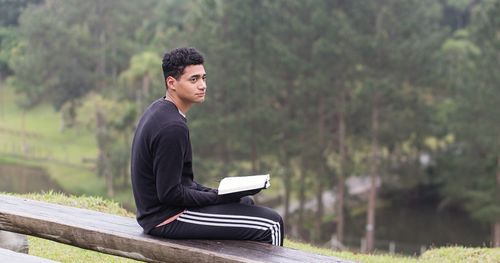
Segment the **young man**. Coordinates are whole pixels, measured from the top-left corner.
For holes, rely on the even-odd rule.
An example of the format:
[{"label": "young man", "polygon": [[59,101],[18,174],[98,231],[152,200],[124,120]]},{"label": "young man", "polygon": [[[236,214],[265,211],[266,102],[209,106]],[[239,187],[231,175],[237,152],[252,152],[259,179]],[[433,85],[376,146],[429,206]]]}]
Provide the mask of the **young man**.
[{"label": "young man", "polygon": [[178,48],[164,55],[162,67],[167,91],[166,96],[152,103],[145,111],[138,124],[132,145],[131,164],[132,187],[137,208],[137,220],[147,234],[174,239],[214,239],[253,240],[282,246],[284,231],[282,217],[271,209],[254,205],[249,196],[219,196],[216,190],[201,185],[195,182],[192,166],[192,153],[186,114],[192,105],[204,101],[207,88],[203,57],[195,48]]}]

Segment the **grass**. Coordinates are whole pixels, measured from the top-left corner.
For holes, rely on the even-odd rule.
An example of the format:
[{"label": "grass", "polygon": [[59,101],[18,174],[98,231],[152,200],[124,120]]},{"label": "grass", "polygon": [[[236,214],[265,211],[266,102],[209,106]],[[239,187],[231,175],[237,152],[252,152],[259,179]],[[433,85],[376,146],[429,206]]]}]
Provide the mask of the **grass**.
[{"label": "grass", "polygon": [[425,252],[420,258],[422,261],[420,262],[429,262],[450,263],[459,262],[482,263],[496,263],[500,262],[500,248],[477,248],[455,247],[445,247],[443,248],[436,248]]},{"label": "grass", "polygon": [[4,132],[0,133],[0,147],[17,150],[21,151],[21,144],[27,144],[28,150],[35,151],[37,154],[46,155],[52,158],[77,164],[80,164],[82,158],[94,158],[97,153],[96,143],[93,134],[84,129],[70,129],[60,130],[60,114],[54,110],[52,106],[45,104],[39,105],[29,110],[23,110],[18,107],[16,103],[19,98],[12,89],[3,87],[3,97],[0,103],[4,104],[2,114],[0,114],[0,128],[3,128]]},{"label": "grass", "polygon": [[77,247],[66,245],[51,241],[33,237],[29,237],[28,241],[30,248],[29,254],[48,259],[61,262],[82,263],[87,262],[91,263],[92,262],[98,263],[105,262],[140,262],[133,260],[104,254],[89,250],[81,249]]},{"label": "grass", "polygon": [[[378,254],[365,254],[349,252],[346,251],[342,252],[333,251],[328,249],[315,247],[309,244],[302,243],[287,239],[284,246],[291,248],[318,254],[335,257],[356,262],[377,263],[411,263],[415,262],[430,263],[467,262],[496,263],[500,262],[500,248],[476,248],[454,247],[435,248],[427,251],[419,257],[407,257],[398,255]],[[34,237],[29,237],[30,250],[30,254],[40,257],[63,262],[137,262],[135,261],[66,245]],[[21,196],[26,198],[93,210],[124,216],[133,217],[133,214],[122,208],[118,203],[98,197],[84,196],[69,196],[59,193],[50,192],[43,194],[27,194]]]},{"label": "grass", "polygon": [[287,240],[285,246],[318,254],[336,257],[357,262],[374,263],[458,263],[462,262],[467,263],[471,262],[476,263],[496,263],[500,262],[500,248],[478,248],[454,247],[450,247],[434,248],[427,251],[419,257],[411,257],[399,255],[381,254],[367,254],[355,253],[346,251],[342,252],[338,252],[327,249],[315,247],[309,244],[308,244]]},{"label": "grass", "polygon": [[287,247],[310,252],[327,256],[331,256],[347,260],[351,260],[357,262],[380,263],[409,263],[418,262],[416,258],[400,256],[396,255],[380,254],[380,255],[355,253],[347,251],[343,251],[341,252],[323,248],[316,247],[312,245],[306,243],[302,243],[290,240],[286,240],[284,244]]},{"label": "grass", "polygon": [[11,88],[5,87],[1,87],[3,97],[0,101],[2,105],[2,109],[0,113],[0,150],[12,152],[27,153],[37,156],[42,156],[75,164],[81,164],[82,158],[95,158],[97,151],[96,143],[93,134],[85,129],[66,129],[61,132],[60,125],[60,113],[56,112],[54,108],[47,104],[40,104],[29,110],[24,110],[18,107],[16,103],[21,97],[17,95]]},{"label": "grass", "polygon": [[[52,106],[45,104],[39,105],[29,110],[23,110],[15,103],[23,97],[18,95],[10,88],[1,83],[0,84],[0,162],[40,167],[46,170],[50,176],[65,192],[79,195],[86,194],[97,196],[106,196],[105,180],[94,172],[88,164],[81,163],[83,159],[96,159],[97,153],[97,145],[93,133],[83,127],[60,130],[60,113],[56,112]],[[117,188],[115,199],[133,206],[130,191],[122,194]]]}]

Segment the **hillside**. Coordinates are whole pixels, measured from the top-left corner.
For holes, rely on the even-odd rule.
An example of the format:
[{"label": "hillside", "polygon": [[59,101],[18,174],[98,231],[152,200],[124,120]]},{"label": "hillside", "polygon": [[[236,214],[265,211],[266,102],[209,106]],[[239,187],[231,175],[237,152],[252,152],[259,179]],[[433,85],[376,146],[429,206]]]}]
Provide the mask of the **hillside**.
[{"label": "hillside", "polygon": [[[39,167],[58,185],[58,189],[71,194],[105,196],[106,191],[104,178],[98,177],[96,173],[94,161],[97,155],[97,148],[94,136],[90,130],[80,125],[73,128],[61,130],[60,126],[61,120],[60,113],[56,112],[50,105],[42,104],[27,110],[20,108],[17,103],[23,99],[11,89],[0,83],[0,163],[22,166]],[[116,193],[115,199],[129,207],[133,206],[129,190]]]}]

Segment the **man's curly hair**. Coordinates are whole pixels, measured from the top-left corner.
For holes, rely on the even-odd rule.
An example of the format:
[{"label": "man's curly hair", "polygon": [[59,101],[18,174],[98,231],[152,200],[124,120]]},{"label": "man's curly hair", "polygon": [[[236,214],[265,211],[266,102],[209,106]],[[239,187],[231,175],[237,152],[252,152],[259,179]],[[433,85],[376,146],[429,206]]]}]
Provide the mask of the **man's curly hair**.
[{"label": "man's curly hair", "polygon": [[171,76],[178,80],[181,75],[183,74],[185,67],[192,65],[199,65],[204,63],[204,59],[202,54],[194,48],[190,47],[184,47],[182,48],[176,48],[169,52],[165,53],[163,59],[162,64],[163,74],[165,79],[169,76]]}]

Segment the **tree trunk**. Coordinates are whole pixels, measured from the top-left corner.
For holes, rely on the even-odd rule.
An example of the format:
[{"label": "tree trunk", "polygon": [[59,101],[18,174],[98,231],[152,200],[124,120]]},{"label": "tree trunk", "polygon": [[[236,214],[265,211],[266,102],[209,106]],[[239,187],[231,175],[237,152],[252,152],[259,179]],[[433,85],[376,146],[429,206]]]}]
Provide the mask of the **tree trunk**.
[{"label": "tree trunk", "polygon": [[110,164],[110,160],[108,150],[107,143],[109,143],[108,133],[106,127],[106,120],[104,115],[99,108],[96,111],[96,128],[97,134],[96,134],[98,145],[98,151],[99,149],[98,158],[98,168],[100,175],[104,176],[106,184],[107,194],[110,198],[114,196],[113,175],[109,168]]},{"label": "tree trunk", "polygon": [[22,155],[25,157],[27,157],[28,151],[27,152],[28,147],[27,138],[26,117],[26,109],[23,108],[22,111],[22,149]]},{"label": "tree trunk", "polygon": [[[494,225],[493,228],[493,247],[500,247],[500,221],[497,220]],[[497,172],[496,176],[497,186],[497,191],[500,192],[500,156],[499,154],[497,161]]]},{"label": "tree trunk", "polygon": [[[291,169],[292,161],[289,152],[289,148],[283,144],[282,149],[282,163],[284,166],[285,175],[284,173],[285,198],[284,203],[284,219],[285,231],[288,233],[290,229],[289,225],[290,213],[290,201],[292,192],[291,185],[292,177],[292,173],[293,169]],[[286,89],[284,95],[284,99],[281,107],[287,110],[289,120],[294,120],[295,116],[294,107],[290,107],[288,102],[290,101],[290,89]],[[286,127],[284,130],[284,134],[283,139],[284,144],[290,141],[290,128]],[[286,78],[289,87],[293,87],[293,83],[289,80],[293,78]]]},{"label": "tree trunk", "polygon": [[145,108],[146,104],[146,102],[149,98],[150,88],[150,79],[148,75],[146,73],[143,77],[142,84],[142,97],[141,95],[142,100],[140,105],[140,109],[141,109]]},{"label": "tree trunk", "polygon": [[110,168],[110,158],[109,154],[106,154],[105,157],[105,163],[106,161],[105,170],[106,184],[107,192],[107,196],[110,197],[114,197],[114,188],[113,177],[114,177],[113,173]]},{"label": "tree trunk", "polygon": [[[251,92],[250,96],[251,108],[253,109],[257,108],[257,96],[260,94],[255,90],[256,70],[256,57],[253,55],[257,53],[256,50],[257,43],[256,42],[256,37],[252,37],[250,43],[250,54],[253,54],[249,60],[250,65],[249,66],[249,91]],[[250,124],[251,140],[251,159],[252,169],[253,173],[257,173],[258,167],[258,154],[257,143],[255,134],[259,132],[254,117],[252,115]],[[257,32],[256,24],[252,21],[250,29],[251,35],[255,36]],[[256,0],[251,2],[252,13],[255,14],[257,13],[257,4]]]},{"label": "tree trunk", "polygon": [[336,238],[339,243],[343,243],[344,231],[344,216],[343,211],[344,207],[345,175],[344,177],[345,157],[345,135],[346,131],[345,122],[345,111],[344,113],[345,98],[344,94],[342,94],[339,105],[340,107],[338,122],[338,141],[339,157],[338,182],[338,187],[336,195],[335,211],[336,215]]},{"label": "tree trunk", "polygon": [[298,224],[299,234],[302,239],[305,239],[304,230],[303,232],[304,226],[304,210],[306,198],[305,195],[305,185],[306,169],[302,168],[300,174],[300,184],[299,195],[299,213]]},{"label": "tree trunk", "polygon": [[[108,138],[105,115],[101,111],[100,109],[96,109],[96,127],[98,135],[98,145],[99,149],[98,162],[101,165],[100,170],[105,179],[107,191],[107,195],[111,198],[114,194],[112,175],[109,171],[109,161],[107,149],[106,145]],[[99,56],[97,65],[96,69],[100,80],[98,85],[102,93],[106,88],[106,81],[107,57],[107,38],[106,33],[103,29],[99,34],[99,42],[101,55]],[[96,3],[96,14],[102,14],[103,7],[100,3]]]},{"label": "tree trunk", "polygon": [[[305,239],[304,230],[303,232],[304,224],[304,209],[306,200],[305,191],[306,189],[305,182],[307,170],[307,166],[308,166],[306,158],[303,155],[301,160],[302,164],[300,167],[299,196],[299,213],[298,224],[299,234],[302,239]],[[302,133],[301,138],[301,140],[304,145],[304,140],[304,136]]]},{"label": "tree trunk", "polygon": [[324,99],[321,95],[318,102],[318,142],[317,165],[318,169],[315,170],[318,172],[317,179],[317,188],[316,195],[317,207],[316,211],[315,234],[315,240],[320,242],[322,230],[322,224],[324,211],[323,202],[323,189],[324,180],[326,176],[325,173],[326,173],[325,164],[323,156],[322,146],[325,145],[325,131],[326,123],[325,104]]},{"label": "tree trunk", "polygon": [[318,180],[317,185],[316,197],[317,205],[316,212],[315,233],[314,238],[316,242],[320,242],[321,240],[322,226],[324,211],[323,198],[323,184],[321,180]]},{"label": "tree trunk", "polygon": [[3,76],[1,72],[0,73],[0,120],[2,120],[3,122],[4,116],[4,106],[6,102],[5,101],[4,87],[3,82],[4,84],[3,77]]},{"label": "tree trunk", "polygon": [[288,157],[285,153],[285,161],[284,159],[283,163],[285,166],[284,171],[285,169],[284,180],[285,191],[284,198],[284,220],[285,230],[287,233],[289,229],[288,225],[290,216],[290,206],[291,186],[291,174],[290,163],[288,159]]},{"label": "tree trunk", "polygon": [[371,252],[374,248],[375,217],[376,201],[376,182],[378,167],[378,135],[379,117],[378,94],[376,91],[374,98],[372,113],[372,149],[370,165],[370,187],[368,201],[368,205],[366,231],[366,252]]},{"label": "tree trunk", "polygon": [[106,43],[106,32],[102,31],[99,36],[100,45],[101,51],[101,55],[99,58],[98,67],[97,67],[99,75],[100,74],[102,74],[98,77],[101,79],[100,84],[101,91],[104,91],[106,87],[105,80],[107,64],[107,59],[106,54],[107,56],[106,50],[107,52]]},{"label": "tree trunk", "polygon": [[500,223],[498,222],[494,224],[493,229],[493,247],[497,247],[496,248],[500,247]]}]

